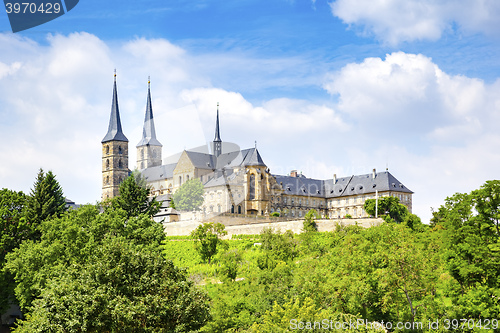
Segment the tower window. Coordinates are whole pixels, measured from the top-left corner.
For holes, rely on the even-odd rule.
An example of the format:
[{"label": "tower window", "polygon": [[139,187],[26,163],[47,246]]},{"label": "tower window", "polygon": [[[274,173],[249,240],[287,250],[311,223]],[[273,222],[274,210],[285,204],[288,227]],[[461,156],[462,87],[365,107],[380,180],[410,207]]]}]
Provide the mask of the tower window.
[{"label": "tower window", "polygon": [[106,161],[106,169],[109,169],[109,164],[110,166],[109,160],[108,158]]},{"label": "tower window", "polygon": [[109,146],[106,146],[106,154],[109,154],[109,150],[110,150]]},{"label": "tower window", "polygon": [[249,198],[250,200],[254,200],[255,198],[255,175],[251,174],[250,176],[249,193]]},{"label": "tower window", "polygon": [[107,176],[106,179],[106,184],[110,185],[109,184],[109,176]]},{"label": "tower window", "polygon": [[141,159],[144,159],[144,149],[141,149]]},{"label": "tower window", "polygon": [[123,164],[121,159],[120,159],[118,164],[118,168],[121,169],[123,168]]},{"label": "tower window", "polygon": [[121,154],[122,154],[122,148],[120,145],[118,148],[118,153]]},{"label": "tower window", "polygon": [[183,184],[182,183],[182,176],[179,176],[179,185]]}]

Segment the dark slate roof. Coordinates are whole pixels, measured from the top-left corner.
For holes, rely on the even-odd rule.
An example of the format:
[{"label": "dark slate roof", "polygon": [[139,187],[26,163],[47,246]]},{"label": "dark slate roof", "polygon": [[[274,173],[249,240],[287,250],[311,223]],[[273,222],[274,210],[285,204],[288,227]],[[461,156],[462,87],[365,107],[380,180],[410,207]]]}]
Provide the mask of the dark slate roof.
[{"label": "dark slate roof", "polygon": [[289,176],[273,175],[278,183],[282,186],[284,194],[323,197],[330,198],[347,196],[371,193],[387,191],[394,191],[406,193],[413,193],[390,173],[387,171],[377,173],[374,179],[373,174],[355,175],[337,178],[336,183],[333,185],[333,179],[325,180],[320,180],[308,178],[303,176],[293,177]]},{"label": "dark slate roof", "polygon": [[150,84],[148,80],[148,91],[145,118],[143,129],[143,135],[141,141],[137,145],[137,147],[150,145],[155,146],[162,146],[162,144],[157,140],[156,135],[154,122],[153,115],[152,105],[151,101]]},{"label": "dark slate roof", "polygon": [[336,184],[333,184],[333,179],[325,180],[324,183],[327,198],[347,196],[359,194],[375,193],[375,191],[394,191],[408,193],[414,193],[398,180],[388,171],[383,172],[379,172],[375,174],[375,178],[373,178],[373,174],[368,174],[344,177],[337,178]]},{"label": "dark slate roof", "polygon": [[142,175],[145,177],[148,182],[159,180],[162,180],[168,178],[172,178],[173,176],[173,171],[175,168],[176,164],[174,163],[175,164],[170,164],[153,167],[148,168],[141,170]]},{"label": "dark slate roof", "polygon": [[122,130],[119,112],[118,99],[117,95],[116,80],[116,74],[115,77],[113,91],[112,105],[110,119],[107,135],[103,138],[102,143],[113,141],[119,141],[128,142],[128,140],[123,133]]},{"label": "dark slate roof", "polygon": [[187,154],[193,164],[196,168],[203,169],[209,169],[214,170],[215,168],[215,157],[211,154],[195,152],[191,151],[186,151]]},{"label": "dark slate roof", "polygon": [[297,177],[277,175],[273,175],[275,178],[278,184],[282,185],[283,193],[289,195],[313,196],[314,197],[324,197],[325,195],[323,183],[325,181],[315,179],[307,178],[301,175]]},{"label": "dark slate roof", "polygon": [[266,166],[261,157],[257,149],[258,148],[249,148],[251,149],[246,149],[241,151],[243,158],[243,162],[240,164],[243,166]]}]

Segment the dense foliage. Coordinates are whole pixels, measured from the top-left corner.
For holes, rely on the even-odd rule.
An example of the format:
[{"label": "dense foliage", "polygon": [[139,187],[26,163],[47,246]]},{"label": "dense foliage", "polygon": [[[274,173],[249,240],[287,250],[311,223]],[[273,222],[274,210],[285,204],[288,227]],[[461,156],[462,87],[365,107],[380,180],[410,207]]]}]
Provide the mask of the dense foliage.
[{"label": "dense foliage", "polygon": [[203,203],[203,199],[204,189],[203,185],[199,179],[195,178],[187,181],[174,193],[173,199],[175,202],[175,207],[177,210],[186,211],[198,210]]},{"label": "dense foliage", "polygon": [[[3,274],[11,274],[12,290],[27,317],[15,332],[283,332],[299,330],[301,326],[308,331],[365,332],[380,332],[376,327],[392,325],[390,332],[410,331],[396,323],[411,324],[417,332],[447,332],[447,326],[457,332],[493,332],[499,329],[500,302],[500,181],[489,181],[476,191],[454,194],[435,212],[430,226],[424,225],[395,199],[382,200],[381,213],[387,221],[381,225],[365,229],[358,226],[338,227],[334,232],[316,232],[313,223],[317,216],[315,212],[308,214],[303,233],[282,232],[267,228],[261,234],[241,236],[221,241],[225,232],[222,225],[214,223],[201,224],[189,237],[165,237],[161,225],[152,221],[147,214],[129,214],[146,201],[138,202],[128,212],[114,203],[103,207],[88,205],[60,215],[54,214],[36,227],[40,234],[40,239],[31,239],[24,208],[28,199],[21,193],[4,190],[0,192],[0,208],[3,230],[0,238],[5,254]],[[336,323],[357,323],[353,326],[334,327]],[[431,322],[439,325],[428,328]]]},{"label": "dense foliage", "polygon": [[[27,320],[19,322],[15,332],[185,332],[200,329],[210,317],[206,294],[198,289],[188,279],[185,271],[176,267],[171,261],[163,258],[161,245],[165,238],[162,225],[150,219],[151,209],[142,209],[152,202],[142,196],[140,200],[125,197],[141,193],[142,188],[131,177],[119,187],[123,197],[111,200],[102,207],[95,205],[88,205],[60,214],[48,214],[46,219],[31,228],[39,233],[39,238],[28,237],[6,254],[2,277],[9,276],[14,283],[12,290]],[[23,203],[23,195],[13,192],[2,191],[2,197],[8,197],[9,206],[2,203],[2,222],[20,221],[18,225],[23,226],[22,221],[27,219],[25,210],[20,207]],[[3,231],[0,239],[5,239]]]}]

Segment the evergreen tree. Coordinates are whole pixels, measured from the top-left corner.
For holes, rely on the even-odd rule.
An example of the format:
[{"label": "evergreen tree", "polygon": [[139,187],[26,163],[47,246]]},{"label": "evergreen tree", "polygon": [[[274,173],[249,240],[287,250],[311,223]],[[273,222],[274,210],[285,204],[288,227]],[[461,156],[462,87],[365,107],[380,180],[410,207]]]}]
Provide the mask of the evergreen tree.
[{"label": "evergreen tree", "polygon": [[119,208],[124,210],[129,218],[134,216],[138,216],[141,214],[145,214],[151,217],[155,215],[160,210],[160,203],[155,200],[155,198],[149,199],[150,189],[145,184],[140,175],[138,175],[133,173],[121,183],[119,190],[120,196],[113,199],[112,206],[114,209]]},{"label": "evergreen tree", "polygon": [[26,220],[28,224],[32,225],[33,231],[31,238],[35,240],[39,240],[41,235],[38,229],[42,221],[44,221],[52,217],[59,217],[67,210],[65,198],[61,187],[51,171],[44,173],[43,169],[40,169],[31,192],[30,196],[27,201],[26,212]]}]

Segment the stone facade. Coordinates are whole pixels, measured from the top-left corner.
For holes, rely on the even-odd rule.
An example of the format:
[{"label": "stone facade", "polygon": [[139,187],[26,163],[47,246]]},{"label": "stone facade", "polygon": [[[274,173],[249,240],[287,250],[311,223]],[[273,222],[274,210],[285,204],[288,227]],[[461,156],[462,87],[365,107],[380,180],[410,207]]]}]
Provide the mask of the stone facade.
[{"label": "stone facade", "polygon": [[[308,178],[294,170],[287,176],[272,174],[264,162],[257,148],[224,151],[224,144],[220,138],[219,111],[217,106],[215,138],[212,147],[213,153],[184,150],[175,161],[169,164],[162,164],[162,145],[156,138],[149,82],[148,83],[148,98],[142,139],[137,146],[137,167],[142,173],[151,189],[151,196],[161,196],[162,200],[168,201],[171,195],[186,182],[192,179],[199,179],[204,186],[205,192],[200,214],[205,217],[226,213],[242,216],[267,216],[276,212],[285,217],[301,219],[311,209],[317,210],[322,217],[335,218],[342,218],[349,215],[354,218],[363,218],[368,216],[362,207],[367,199],[390,196],[396,197],[412,212],[412,192],[387,171],[377,173],[375,169],[369,174],[340,177],[333,175],[332,179],[321,180]],[[118,195],[119,184],[128,176],[128,141],[121,131],[115,80],[113,103],[109,129],[102,146],[103,200]]]}]

